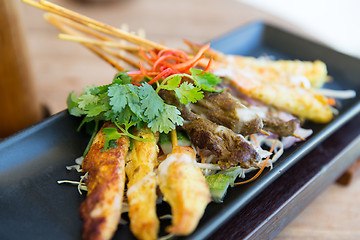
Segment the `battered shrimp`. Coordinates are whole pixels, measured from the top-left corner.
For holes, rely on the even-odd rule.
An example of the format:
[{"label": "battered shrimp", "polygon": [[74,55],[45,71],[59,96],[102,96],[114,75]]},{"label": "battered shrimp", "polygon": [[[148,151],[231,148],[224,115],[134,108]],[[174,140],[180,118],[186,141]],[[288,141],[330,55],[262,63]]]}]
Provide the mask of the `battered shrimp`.
[{"label": "battered shrimp", "polygon": [[[234,55],[226,55],[213,49],[208,49],[204,54],[209,58],[213,58],[217,69],[221,65],[232,65],[232,66],[245,71],[250,70],[262,76],[267,81],[282,83],[287,85],[298,84],[304,84],[308,87],[319,88],[328,80],[327,69],[326,64],[319,60],[314,61],[286,60],[271,60],[270,58],[262,57],[258,58]],[[192,52],[197,52],[202,45],[196,44],[189,41],[184,41],[190,48]]]},{"label": "battered shrimp", "polygon": [[129,181],[127,185],[128,188],[127,193],[129,208],[130,228],[133,234],[139,239],[148,240],[157,239],[157,235],[159,227],[159,221],[156,214],[156,176],[153,170],[157,164],[157,156],[159,151],[156,140],[157,135],[153,133],[147,128],[143,128],[142,130],[138,130],[134,134],[138,137],[145,139],[151,139],[154,141],[147,142],[134,140],[134,146],[132,151],[128,155],[126,159],[126,173]]},{"label": "battered shrimp", "polygon": [[259,58],[239,56],[229,55],[228,54],[227,59],[228,62],[233,62],[238,69],[254,71],[257,74],[261,75],[263,79],[269,82],[290,85],[319,88],[326,82],[328,78],[327,73],[327,68],[324,62],[317,60],[313,62],[308,61],[292,60],[271,60],[265,57]]},{"label": "battered shrimp", "polygon": [[158,172],[159,187],[164,196],[164,200],[170,204],[173,217],[171,226],[167,230],[171,233],[177,235],[187,235],[193,232],[202,216],[207,205],[210,201],[210,195],[209,188],[204,177],[199,169],[195,164],[195,153],[192,148],[176,146],[163,162],[159,165]]},{"label": "battered shrimp", "polygon": [[[122,201],[124,192],[125,178],[125,157],[127,154],[129,146],[129,140],[127,136],[123,136],[117,139],[117,147],[103,151],[105,140],[104,133],[100,130],[95,137],[90,149],[83,162],[83,170],[88,173],[88,177],[85,181],[88,191],[87,199],[80,205],[80,215],[83,221],[83,239],[102,240],[111,239],[118,226],[121,214]],[[108,127],[115,127],[109,123],[105,123],[103,128]]]},{"label": "battered shrimp", "polygon": [[291,86],[263,80],[261,76],[255,74],[248,76],[240,71],[232,70],[233,76],[231,80],[234,86],[238,88],[239,91],[251,97],[259,100],[267,104],[278,108],[284,110],[297,116],[301,119],[307,119],[319,123],[327,123],[332,119],[333,115],[331,108],[328,104],[327,98],[319,94],[316,94],[310,87],[310,89],[299,86]]}]

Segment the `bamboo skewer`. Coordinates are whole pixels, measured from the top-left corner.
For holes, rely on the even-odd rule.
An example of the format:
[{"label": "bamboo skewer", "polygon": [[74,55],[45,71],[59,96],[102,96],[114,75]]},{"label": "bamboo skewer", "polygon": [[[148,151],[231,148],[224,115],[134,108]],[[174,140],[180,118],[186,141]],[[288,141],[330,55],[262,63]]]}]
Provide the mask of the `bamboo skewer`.
[{"label": "bamboo skewer", "polygon": [[156,49],[161,50],[166,48],[165,46],[161,45],[126,32],[119,29],[95,20],[90,18],[83,15],[67,9],[55,4],[42,0],[38,2],[31,0],[21,0],[28,4],[33,6],[55,14],[64,17],[81,24],[101,32],[108,34],[112,36],[118,37],[127,41],[133,43],[146,49]]},{"label": "bamboo skewer", "polygon": [[59,34],[58,37],[63,40],[72,41],[82,43],[92,44],[95,45],[109,47],[118,48],[122,50],[138,52],[139,51],[139,47],[135,46],[130,46],[126,44],[123,44],[111,41],[104,41],[96,40],[85,37],[78,36],[65,34]]},{"label": "bamboo skewer", "polygon": [[88,35],[104,41],[111,41],[115,42],[113,39],[103,34],[89,28],[83,25],[76,22],[70,20],[66,18],[61,16],[55,15],[52,13],[46,13],[43,15],[52,15],[52,18],[56,19],[56,21],[58,21],[71,27],[79,31],[87,34]]},{"label": "bamboo skewer", "polygon": [[133,61],[130,59],[122,55],[121,53],[117,52],[114,51],[108,48],[104,47],[102,49],[109,54],[121,60],[122,60],[130,65],[131,65],[136,68],[138,68],[139,65],[138,62]]},{"label": "bamboo skewer", "polygon": [[[165,47],[129,33],[124,30],[118,29],[62,7],[46,1],[22,0],[24,2],[35,7],[39,8],[48,12],[44,16],[47,21],[58,28],[66,34],[60,34],[58,38],[62,39],[79,42],[83,45],[102,58],[107,62],[120,71],[126,70],[116,62],[113,58],[123,61],[131,66],[138,67],[138,61],[135,61],[125,55],[127,53],[141,60],[143,58],[139,53],[140,46],[149,49],[149,48],[164,49]],[[109,36],[114,36],[121,39],[122,42],[112,38]],[[137,44],[135,45],[127,45],[128,42]],[[120,51],[114,51],[112,48],[120,49]],[[144,33],[140,31],[140,35],[144,35]]]},{"label": "bamboo skewer", "polygon": [[295,137],[303,141],[306,141],[306,139],[294,133],[293,136],[294,137]]},{"label": "bamboo skewer", "polygon": [[[89,29],[91,31],[85,31],[84,27],[80,25],[63,18],[50,13],[48,13],[43,16],[47,21],[57,27],[67,34],[59,34],[59,38],[63,39],[65,37],[66,40],[77,40],[96,54],[102,58],[113,66],[120,71],[124,71],[124,68],[120,66],[113,60],[106,56],[105,52],[106,53],[111,55],[116,58],[121,60],[132,66],[137,67],[138,63],[126,57],[119,53],[112,50],[104,45],[111,44],[115,45],[119,45],[119,43],[110,38]],[[135,50],[136,46],[122,46],[129,49],[126,51],[134,56],[139,57],[137,52]],[[87,37],[83,34],[84,32],[104,41],[101,41]],[[105,53],[102,53],[101,51],[102,49]],[[98,45],[93,43],[99,43]],[[131,47],[133,51],[130,51]],[[68,27],[63,27],[66,25]]]},{"label": "bamboo skewer", "polygon": [[[97,55],[102,58],[111,65],[119,71],[125,71],[125,69],[112,59],[107,56],[107,55],[103,53],[103,51],[99,48],[90,44],[84,43],[80,43],[82,44]],[[69,34],[75,35],[82,34],[75,31],[77,30],[75,30],[70,28],[58,22],[53,18],[52,19],[52,15],[46,15],[45,18],[46,20],[55,26],[62,31]]]}]

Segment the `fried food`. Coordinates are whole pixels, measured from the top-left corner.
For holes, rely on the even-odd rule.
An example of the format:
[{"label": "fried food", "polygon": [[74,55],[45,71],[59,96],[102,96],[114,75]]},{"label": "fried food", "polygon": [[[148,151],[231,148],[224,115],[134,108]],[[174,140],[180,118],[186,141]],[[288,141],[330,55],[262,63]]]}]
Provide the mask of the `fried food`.
[{"label": "fried food", "polygon": [[127,190],[127,195],[129,208],[130,228],[132,232],[138,239],[147,240],[157,239],[157,236],[159,228],[159,221],[156,214],[156,201],[157,197],[156,190],[156,177],[154,169],[157,165],[157,158],[159,150],[156,139],[157,139],[157,134],[152,133],[147,127],[140,130],[138,130],[133,134],[136,136],[145,139],[150,139],[154,140],[146,142],[134,140],[134,146],[132,151],[126,156],[126,168],[125,168],[128,179]]},{"label": "fried food", "polygon": [[[127,136],[122,136],[116,141],[117,147],[103,151],[105,140],[104,133],[100,130],[95,137],[90,149],[83,162],[83,171],[88,173],[88,177],[85,181],[88,189],[88,194],[86,199],[79,207],[80,216],[83,221],[83,239],[100,240],[104,240],[111,239],[117,228],[121,215],[122,199],[123,199],[125,180],[125,157],[127,154],[129,146],[129,140]],[[113,127],[111,123],[105,123],[103,127]]]},{"label": "fried food", "polygon": [[196,158],[195,153],[192,148],[176,146],[163,162],[159,165],[158,172],[159,187],[164,197],[164,200],[170,204],[173,217],[171,226],[167,230],[171,233],[177,235],[187,235],[194,231],[204,213],[205,208],[210,201],[210,191],[205,179],[200,170],[195,164]]},{"label": "fried food", "polygon": [[265,58],[259,58],[239,56],[233,56],[236,65],[240,69],[251,69],[259,74],[260,74],[270,81],[272,82],[276,82],[288,85],[293,81],[295,77],[303,76],[307,78],[310,83],[312,87],[317,88],[321,87],[328,79],[327,72],[327,68],[324,62],[317,60],[313,62],[309,61],[291,60],[272,60]]},{"label": "fried food", "polygon": [[244,75],[238,74],[232,81],[239,91],[255,99],[257,99],[268,105],[284,110],[298,117],[303,120],[310,120],[317,123],[327,123],[333,118],[333,114],[331,108],[328,103],[327,98],[319,94],[317,94],[311,89],[293,86],[289,86],[268,82],[262,82],[244,77]]},{"label": "fried food", "polygon": [[[235,66],[239,69],[250,70],[260,75],[265,79],[271,82],[275,82],[289,85],[294,79],[293,77],[305,76],[313,88],[320,88],[329,78],[327,74],[327,68],[325,63],[319,60],[311,61],[289,60],[274,60],[265,57],[261,58],[233,55],[226,55],[213,49],[209,49],[204,53],[208,58],[212,57],[217,63],[224,64],[224,63]],[[188,45],[193,53],[197,52],[200,49],[202,45],[185,40],[184,42]]]}]

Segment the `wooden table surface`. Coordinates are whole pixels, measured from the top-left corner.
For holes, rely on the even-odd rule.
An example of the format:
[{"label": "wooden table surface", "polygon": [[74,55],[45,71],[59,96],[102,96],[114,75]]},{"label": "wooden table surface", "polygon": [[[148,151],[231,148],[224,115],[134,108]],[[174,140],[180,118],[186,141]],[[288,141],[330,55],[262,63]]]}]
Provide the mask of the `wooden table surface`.
[{"label": "wooden table surface", "polygon": [[[118,27],[125,23],[129,25],[132,31],[142,28],[146,31],[148,39],[160,42],[172,47],[183,47],[182,39],[188,39],[199,43],[203,43],[253,21],[262,20],[304,36],[304,31],[283,20],[233,0],[185,0],[181,1],[169,0],[156,0],[150,1],[142,0],[84,1],[59,0],[54,2],[114,26]],[[52,115],[66,108],[65,102],[68,93],[73,90],[78,93],[85,86],[94,84],[101,85],[110,81],[115,73],[114,69],[78,44],[63,41],[57,39],[58,30],[43,20],[42,11],[21,3],[18,10],[22,18],[30,60],[30,64],[35,81],[36,92],[42,104],[48,108]],[[333,184],[320,195],[278,235],[276,239],[360,239],[360,207],[359,203],[360,195],[360,178],[358,178],[348,187]],[[316,36],[305,36],[309,38],[316,39]]]}]

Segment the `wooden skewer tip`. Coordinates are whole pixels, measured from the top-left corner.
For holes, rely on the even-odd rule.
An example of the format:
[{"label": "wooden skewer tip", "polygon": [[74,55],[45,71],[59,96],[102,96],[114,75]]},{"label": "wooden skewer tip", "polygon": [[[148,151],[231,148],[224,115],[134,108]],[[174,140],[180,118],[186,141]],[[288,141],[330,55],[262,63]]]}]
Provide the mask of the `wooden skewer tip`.
[{"label": "wooden skewer tip", "polygon": [[306,139],[296,134],[293,134],[293,136],[303,141],[306,141]]},{"label": "wooden skewer tip", "polygon": [[270,133],[267,132],[263,130],[260,130],[260,134],[261,133],[265,135],[270,136]]}]

